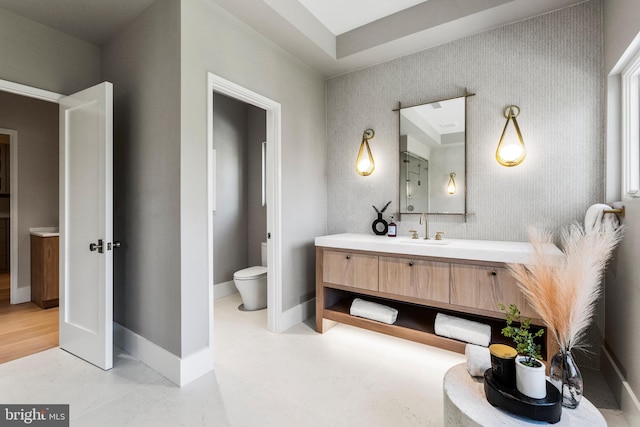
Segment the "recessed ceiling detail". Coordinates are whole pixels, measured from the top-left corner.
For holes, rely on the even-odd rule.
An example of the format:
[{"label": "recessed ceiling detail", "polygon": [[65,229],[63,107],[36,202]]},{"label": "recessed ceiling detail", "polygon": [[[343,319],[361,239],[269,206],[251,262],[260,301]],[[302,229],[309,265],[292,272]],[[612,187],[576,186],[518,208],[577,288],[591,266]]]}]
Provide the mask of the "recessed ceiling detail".
[{"label": "recessed ceiling detail", "polygon": [[382,1],[360,0],[297,0],[307,9],[326,27],[335,35],[339,35],[359,27],[421,3],[428,1],[426,0],[404,0]]},{"label": "recessed ceiling detail", "polygon": [[[332,76],[377,64],[487,30],[580,3],[588,0],[276,0],[202,0],[215,3],[309,66],[325,76]],[[0,0],[0,8],[99,46],[103,45],[156,0]]]}]

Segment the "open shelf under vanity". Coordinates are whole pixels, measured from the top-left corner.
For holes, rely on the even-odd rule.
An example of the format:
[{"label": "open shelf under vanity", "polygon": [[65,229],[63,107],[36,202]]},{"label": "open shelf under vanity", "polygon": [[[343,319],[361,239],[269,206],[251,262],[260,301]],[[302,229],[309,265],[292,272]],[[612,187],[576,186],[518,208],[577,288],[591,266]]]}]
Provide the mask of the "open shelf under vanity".
[{"label": "open shelf under vanity", "polygon": [[[441,336],[435,334],[434,327],[436,315],[441,313],[481,323],[488,324],[491,328],[491,343],[501,343],[512,345],[512,341],[501,335],[501,331],[505,324],[504,320],[500,320],[443,309],[356,293],[325,287],[325,293],[334,293],[340,299],[335,303],[324,309],[324,319],[367,329],[460,353],[464,353],[466,342]],[[354,298],[359,298],[394,308],[398,310],[398,317],[394,324],[389,324],[350,315],[350,308]],[[542,353],[546,352],[546,342],[542,342]],[[542,327],[532,327],[534,331]]]}]

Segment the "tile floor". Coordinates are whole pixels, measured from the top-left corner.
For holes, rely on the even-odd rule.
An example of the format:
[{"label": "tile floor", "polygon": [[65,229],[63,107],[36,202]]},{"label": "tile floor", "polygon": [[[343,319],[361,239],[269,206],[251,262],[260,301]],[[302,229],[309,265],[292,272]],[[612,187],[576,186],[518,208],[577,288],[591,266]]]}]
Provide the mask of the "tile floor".
[{"label": "tile floor", "polygon": [[[266,310],[255,312],[239,312],[236,307],[241,303],[238,293],[215,301],[216,343],[215,371],[182,388],[177,387],[128,354],[116,349],[115,367],[106,373],[57,348],[0,365],[0,403],[70,403],[72,426],[393,426],[438,426],[442,424],[442,377],[450,367],[465,360],[462,355],[346,326],[339,325],[322,335],[315,333],[311,322],[301,324],[280,335],[266,332]],[[626,426],[599,371],[589,371],[584,376],[595,397],[588,396],[602,411],[610,426]]]}]

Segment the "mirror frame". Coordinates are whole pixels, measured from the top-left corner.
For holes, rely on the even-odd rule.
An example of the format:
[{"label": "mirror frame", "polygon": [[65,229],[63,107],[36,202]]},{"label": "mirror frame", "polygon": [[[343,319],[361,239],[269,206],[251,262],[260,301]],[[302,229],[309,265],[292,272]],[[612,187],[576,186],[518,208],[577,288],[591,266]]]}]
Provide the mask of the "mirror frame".
[{"label": "mirror frame", "polygon": [[[401,102],[398,102],[398,108],[393,110],[398,112],[398,149],[397,151],[399,156],[398,163],[399,165],[401,153],[400,150],[401,126],[401,110],[438,102],[442,102],[465,97],[465,138],[464,149],[465,165],[464,169],[465,173],[464,188],[464,212],[456,213],[448,213],[426,212],[427,215],[437,215],[464,216],[465,222],[468,215],[467,204],[467,163],[468,159],[467,140],[467,119],[468,109],[466,97],[467,98],[475,95],[475,93],[468,93],[466,87],[463,94],[446,98],[432,100],[417,104],[407,106],[403,106]],[[399,168],[398,183],[398,220],[401,220],[401,215],[419,215],[424,212],[401,212],[401,192],[400,187],[402,184],[402,179]]]}]

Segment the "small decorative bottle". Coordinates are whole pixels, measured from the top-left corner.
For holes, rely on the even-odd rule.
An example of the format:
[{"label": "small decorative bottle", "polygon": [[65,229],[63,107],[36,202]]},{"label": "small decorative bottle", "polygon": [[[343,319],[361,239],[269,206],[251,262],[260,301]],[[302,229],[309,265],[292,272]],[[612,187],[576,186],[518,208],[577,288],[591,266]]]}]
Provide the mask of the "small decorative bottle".
[{"label": "small decorative bottle", "polygon": [[391,237],[396,237],[397,233],[397,227],[393,220],[393,216],[391,216],[390,219],[390,221],[388,225],[388,236]]}]

